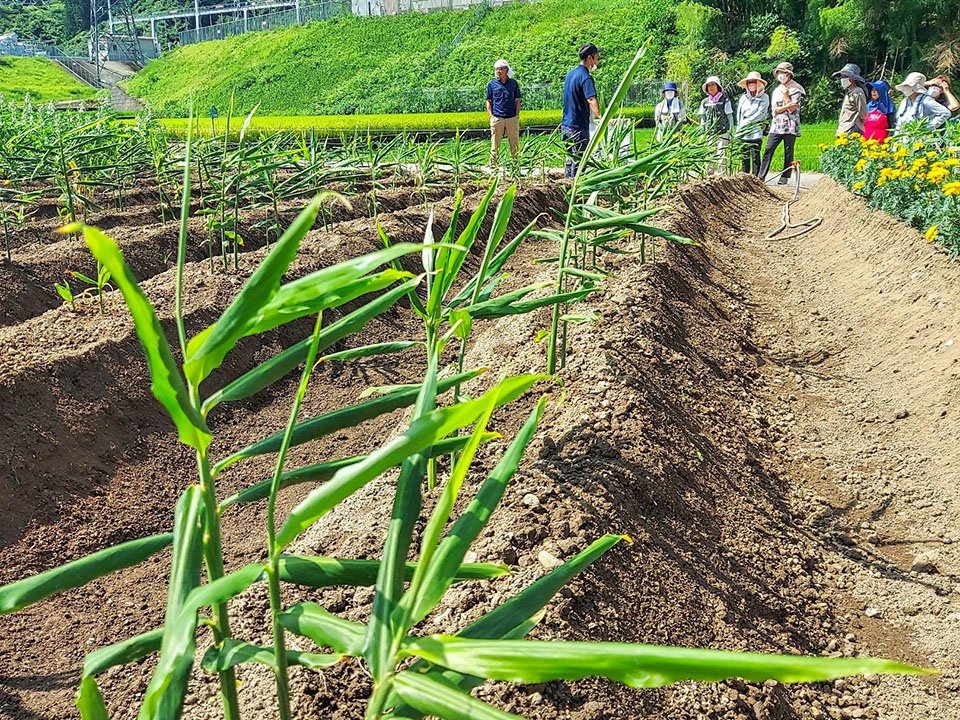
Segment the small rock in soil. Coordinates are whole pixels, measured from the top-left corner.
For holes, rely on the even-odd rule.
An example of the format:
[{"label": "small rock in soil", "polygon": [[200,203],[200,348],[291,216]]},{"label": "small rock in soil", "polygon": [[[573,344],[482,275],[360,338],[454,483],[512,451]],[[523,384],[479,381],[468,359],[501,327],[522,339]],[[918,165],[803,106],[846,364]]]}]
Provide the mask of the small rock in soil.
[{"label": "small rock in soil", "polygon": [[539,563],[547,570],[555,569],[563,564],[561,560],[554,555],[542,549],[538,554],[537,558]]},{"label": "small rock in soil", "polygon": [[541,503],[536,495],[528,493],[524,495],[522,499],[522,503],[526,506],[530,508],[535,508],[539,507]]},{"label": "small rock in soil", "polygon": [[911,566],[911,571],[932,574],[938,573],[938,569],[936,563],[938,559],[938,554],[936,550],[928,550],[920,553],[915,557]]}]

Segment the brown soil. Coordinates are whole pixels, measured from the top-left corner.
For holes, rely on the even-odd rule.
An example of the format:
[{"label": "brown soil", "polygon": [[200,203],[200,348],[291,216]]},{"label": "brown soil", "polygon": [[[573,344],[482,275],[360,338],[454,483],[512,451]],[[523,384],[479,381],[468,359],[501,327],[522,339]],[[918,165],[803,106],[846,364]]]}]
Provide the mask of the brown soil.
[{"label": "brown soil", "polygon": [[[66,222],[56,217],[29,223],[14,233],[10,263],[0,260],[0,284],[4,289],[0,302],[0,326],[22,322],[64,303],[53,287],[66,279],[75,295],[96,292],[68,275],[71,270],[96,278],[97,266],[83,240],[75,235],[66,236],[59,231]],[[168,210],[166,220],[162,223],[156,204],[135,206],[124,212],[106,210],[91,214],[85,222],[101,229],[117,241],[135,275],[142,280],[163,272],[175,265],[180,224]],[[242,254],[262,248],[265,244],[276,240],[276,232],[266,226],[271,217],[269,209],[241,211],[238,232],[244,241],[238,252]],[[214,263],[222,265],[219,235],[207,229],[204,217],[191,217],[188,226],[187,259],[198,262],[214,254]],[[369,192],[349,201],[350,206],[332,201],[317,221],[316,227],[373,216],[373,200]],[[378,213],[390,213],[423,203],[424,195],[409,188],[384,188],[375,193]],[[302,208],[303,202],[285,202],[278,207],[281,227],[286,227]],[[444,187],[430,187],[426,193],[427,200],[435,202],[447,197],[450,189]],[[232,247],[227,262],[232,267]],[[476,189],[466,186],[467,193]]]},{"label": "brown soil", "polygon": [[[604,532],[627,532],[635,543],[616,548],[558,597],[534,635],[541,638],[603,639],[816,654],[881,654],[940,667],[946,674],[939,680],[864,679],[805,686],[685,683],[661,690],[637,691],[596,680],[521,688],[492,683],[477,692],[491,703],[531,718],[920,718],[957,716],[958,615],[956,529],[945,520],[955,514],[958,416],[949,401],[956,374],[954,266],[913,231],[864,209],[859,201],[825,180],[800,199],[793,216],[825,215],[823,227],[794,241],[766,241],[783,202],[751,179],[696,183],[678,194],[666,224],[702,243],[698,248],[658,247],[656,262],[640,265],[636,256],[609,256],[607,292],[588,303],[601,320],[572,328],[562,403],[553,405],[490,529],[474,547],[479,561],[507,562],[514,573],[494,583],[458,586],[422,630],[450,632],[543,573],[542,551],[564,559]],[[4,512],[1,583],[112,544],[169,528],[172,503],[191,476],[191,462],[146,389],[145,367],[125,312],[112,297],[103,318],[89,301],[76,313],[58,308],[0,331],[0,419],[9,439],[0,481]],[[71,700],[84,652],[162,623],[166,554],[0,621],[0,713],[11,718],[73,718]],[[384,535],[390,476],[356,494],[301,539],[295,551],[350,557],[375,557]],[[303,412],[307,416],[353,402],[365,386],[414,380],[422,370],[418,353],[326,369],[315,375]],[[548,321],[546,314],[477,324],[467,362],[517,372],[542,368],[545,349],[534,337]],[[296,717],[361,718],[367,679],[354,664],[321,673],[293,672]],[[283,425],[293,387],[286,382],[259,399],[215,413],[216,453],[226,453]],[[301,273],[378,246],[372,222],[362,218],[310,233],[293,273]],[[202,261],[187,272],[188,322],[196,330],[213,319],[265,251],[256,249],[242,259],[240,275],[210,274]],[[364,451],[402,426],[401,412],[296,451],[288,465]],[[252,506],[226,513],[223,533],[230,568],[262,556],[264,507]],[[147,660],[101,677],[113,717],[132,718],[154,661]],[[307,332],[299,326],[246,344],[232,356],[218,379],[233,376]],[[266,594],[258,587],[232,604],[237,636],[263,642]],[[288,603],[309,596],[352,619],[364,619],[371,591],[287,592]],[[265,672],[242,668],[241,701],[248,717],[268,716],[273,689]],[[401,308],[368,326],[357,342],[419,336],[417,323]],[[563,203],[558,189],[524,188],[511,231]],[[547,277],[550,267],[531,262],[554,253],[549,245],[531,240],[511,268],[515,284]],[[192,718],[219,717],[212,681],[197,672],[185,714]],[[427,214],[419,208],[392,212],[381,220],[395,238],[419,240]],[[218,490],[222,497],[264,476],[268,464],[252,461],[226,473]],[[168,327],[172,304],[171,273],[165,270],[143,284]],[[530,410],[533,394],[494,416],[494,428],[510,438]],[[934,573],[909,571],[916,552],[937,548]],[[478,471],[496,461],[503,444],[483,448]],[[449,221],[449,200],[435,206],[439,228]],[[306,490],[290,490],[281,511],[295,504]],[[468,497],[483,475],[478,472],[463,489]]]}]

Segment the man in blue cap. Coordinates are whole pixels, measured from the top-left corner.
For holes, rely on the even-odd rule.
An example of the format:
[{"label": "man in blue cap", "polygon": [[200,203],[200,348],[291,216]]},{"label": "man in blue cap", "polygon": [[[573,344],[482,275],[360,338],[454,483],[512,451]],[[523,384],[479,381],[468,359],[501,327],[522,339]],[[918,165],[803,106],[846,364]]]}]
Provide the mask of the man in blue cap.
[{"label": "man in blue cap", "polygon": [[563,101],[563,114],[561,124],[561,134],[567,148],[567,158],[565,164],[565,177],[570,178],[574,177],[581,158],[589,142],[589,130],[591,115],[599,119],[601,115],[597,99],[595,84],[591,74],[599,64],[599,49],[594,43],[587,43],[579,49],[580,64],[568,72],[565,78]]}]

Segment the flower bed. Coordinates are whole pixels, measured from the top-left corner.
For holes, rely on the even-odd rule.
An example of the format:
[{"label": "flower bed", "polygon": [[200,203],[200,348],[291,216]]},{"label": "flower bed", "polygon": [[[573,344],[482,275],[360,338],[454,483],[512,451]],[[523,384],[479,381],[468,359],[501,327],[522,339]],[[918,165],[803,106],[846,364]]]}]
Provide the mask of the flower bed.
[{"label": "flower bed", "polygon": [[831,144],[821,146],[820,169],[856,193],[865,197],[872,206],[890,213],[922,231],[927,239],[941,244],[955,257],[960,255],[960,148],[945,146],[942,138],[935,139],[914,137],[907,135],[888,138],[882,142],[853,135],[842,134]]}]

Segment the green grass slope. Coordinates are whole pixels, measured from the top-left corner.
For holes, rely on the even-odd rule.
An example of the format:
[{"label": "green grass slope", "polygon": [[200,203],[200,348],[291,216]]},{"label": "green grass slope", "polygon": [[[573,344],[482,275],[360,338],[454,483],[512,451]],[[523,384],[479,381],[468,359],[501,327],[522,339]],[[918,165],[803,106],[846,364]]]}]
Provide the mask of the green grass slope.
[{"label": "green grass slope", "polygon": [[32,57],[0,57],[0,94],[19,102],[28,94],[33,102],[42,103],[56,101],[93,99],[97,93],[95,89],[80,82],[56,64],[46,58]]},{"label": "green grass slope", "polygon": [[[492,76],[492,62],[501,57],[509,58],[522,85],[547,84],[554,97],[530,92],[528,108],[557,107],[564,74],[576,61],[576,47],[589,40],[605,49],[596,78],[601,93],[610,92],[638,47],[652,36],[641,77],[657,75],[665,41],[673,24],[673,3],[668,0],[542,0],[536,3],[513,3],[484,13],[450,11],[372,18],[345,17],[294,28],[257,33],[183,47],[156,60],[126,83],[129,92],[147,101],[161,116],[185,116],[192,95],[201,114],[214,104],[223,116],[234,91],[236,114],[244,113],[260,102],[260,115],[327,115],[360,113],[433,112],[467,110],[470,102],[482,111],[484,86]],[[466,24],[467,29],[457,43],[452,43]]]}]

